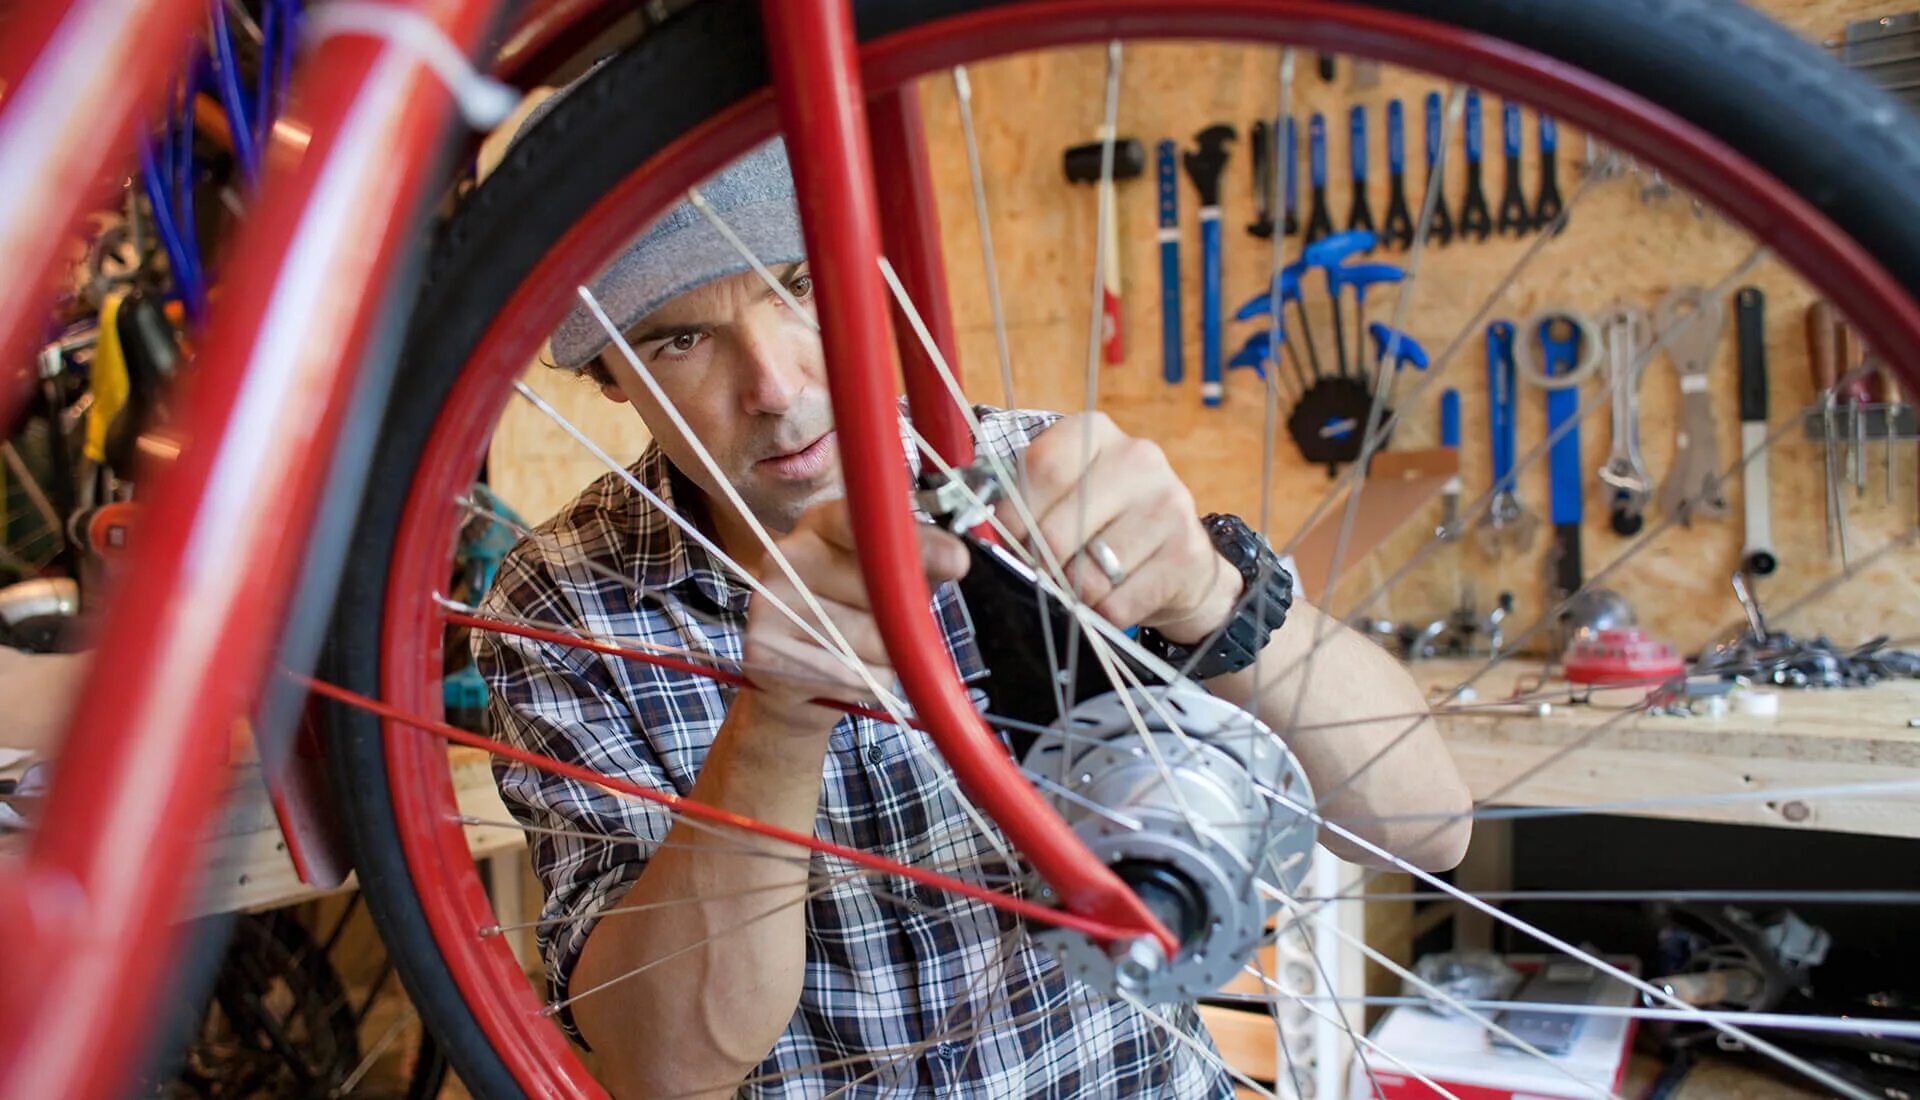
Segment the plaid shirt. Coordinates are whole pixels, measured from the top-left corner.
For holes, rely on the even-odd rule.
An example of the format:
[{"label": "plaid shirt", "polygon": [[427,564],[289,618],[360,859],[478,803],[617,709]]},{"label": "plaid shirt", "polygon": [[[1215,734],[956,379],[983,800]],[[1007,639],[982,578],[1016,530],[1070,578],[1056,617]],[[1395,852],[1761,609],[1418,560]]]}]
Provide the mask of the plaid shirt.
[{"label": "plaid shirt", "polygon": [[[845,867],[813,854],[816,893],[807,903],[805,984],[795,1015],[753,1077],[781,1075],[743,1090],[743,1095],[822,1096],[929,1040],[928,1045],[843,1093],[851,1098],[892,1094],[982,1097],[1232,1096],[1227,1077],[1133,1008],[1076,985],[1004,913],[894,878],[844,876]],[[482,611],[739,659],[750,591],[621,479],[603,476],[505,558]],[[525,749],[662,791],[689,793],[734,692],[712,680],[589,651],[492,632],[474,632],[473,653],[490,690],[490,716],[498,737]],[[538,935],[554,1000],[567,997],[569,976],[597,913],[620,900],[673,822],[666,810],[521,765],[495,764],[503,801],[530,831],[531,856],[547,892]],[[957,869],[997,864],[996,853],[966,815],[929,740],[920,731],[849,715],[831,731],[815,835],[897,860]],[[980,451],[1008,457],[1053,419],[1047,414],[984,411]],[[936,610],[963,674],[979,668],[956,588],[936,592]],[[668,504],[692,491],[655,446],[630,471]],[[1155,1009],[1212,1048],[1191,1005]]]}]

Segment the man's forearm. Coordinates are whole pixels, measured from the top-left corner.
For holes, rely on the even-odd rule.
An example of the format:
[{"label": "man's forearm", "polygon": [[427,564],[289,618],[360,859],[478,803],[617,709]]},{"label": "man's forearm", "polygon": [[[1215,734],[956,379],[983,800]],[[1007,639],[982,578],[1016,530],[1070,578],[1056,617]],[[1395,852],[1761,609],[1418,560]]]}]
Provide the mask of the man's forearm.
[{"label": "man's forearm", "polygon": [[[762,1060],[791,1019],[804,979],[807,851],[723,828],[678,822],[619,905],[636,911],[609,915],[593,927],[570,983],[575,997],[609,980],[618,983],[582,999],[572,1008],[583,1035],[600,1053],[604,1081],[616,1095],[679,1094],[701,1089],[725,1096]],[[812,707],[771,707],[753,692],[741,693],[718,732],[690,798],[804,834],[812,834],[820,788],[823,757],[833,717]]]},{"label": "man's forearm", "polygon": [[[1298,600],[1284,625],[1275,632],[1253,667],[1206,682],[1210,691],[1250,709],[1283,738],[1298,757],[1320,800],[1316,812],[1426,870],[1451,867],[1461,859],[1471,829],[1468,819],[1443,820],[1470,811],[1471,802],[1411,674],[1385,650]],[[1320,839],[1341,856],[1377,865],[1381,858],[1325,828]],[[1380,820],[1414,815],[1434,815],[1419,820]]]}]

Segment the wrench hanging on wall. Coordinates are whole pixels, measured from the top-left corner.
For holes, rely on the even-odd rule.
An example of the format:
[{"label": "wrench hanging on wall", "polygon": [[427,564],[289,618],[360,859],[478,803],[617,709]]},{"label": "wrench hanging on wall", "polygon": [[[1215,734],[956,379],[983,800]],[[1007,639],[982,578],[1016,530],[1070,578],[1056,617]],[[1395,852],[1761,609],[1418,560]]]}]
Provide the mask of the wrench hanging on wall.
[{"label": "wrench hanging on wall", "polygon": [[1463,239],[1470,236],[1477,241],[1484,241],[1492,232],[1492,220],[1483,189],[1481,171],[1483,144],[1483,122],[1479,92],[1470,88],[1465,94],[1465,108],[1464,141],[1466,160],[1466,192],[1462,201],[1459,220],[1459,230]]},{"label": "wrench hanging on wall", "polygon": [[1375,228],[1368,197],[1368,159],[1366,110],[1363,105],[1355,105],[1350,109],[1349,142],[1349,153],[1352,194],[1347,228],[1371,231]]},{"label": "wrench hanging on wall", "polygon": [[1403,249],[1410,247],[1415,229],[1405,193],[1405,151],[1403,105],[1399,99],[1392,99],[1386,107],[1387,153],[1389,176],[1389,199],[1380,236],[1381,243]]},{"label": "wrench hanging on wall", "polygon": [[1156,147],[1156,177],[1158,193],[1158,237],[1161,267],[1161,289],[1163,378],[1166,383],[1178,383],[1183,379],[1181,303],[1177,186],[1177,171],[1174,141],[1161,140]]},{"label": "wrench hanging on wall", "polygon": [[1613,490],[1610,512],[1611,527],[1618,535],[1631,536],[1641,531],[1646,503],[1652,495],[1653,485],[1641,454],[1638,430],[1638,398],[1652,336],[1648,313],[1637,305],[1618,303],[1598,321],[1612,397],[1611,434],[1612,444],[1609,456],[1598,472],[1599,481]]},{"label": "wrench hanging on wall", "polygon": [[1310,210],[1306,224],[1304,242],[1311,244],[1333,232],[1326,192],[1326,179],[1327,175],[1325,122],[1323,114],[1316,112],[1310,117],[1309,130]]},{"label": "wrench hanging on wall", "polygon": [[1203,271],[1202,304],[1202,390],[1203,404],[1217,406],[1223,398],[1222,372],[1220,182],[1228,156],[1227,147],[1235,138],[1233,128],[1217,123],[1200,131],[1195,138],[1198,149],[1183,153],[1184,166],[1199,195],[1198,218],[1201,230]]},{"label": "wrench hanging on wall", "polygon": [[1512,322],[1501,320],[1488,324],[1485,339],[1487,365],[1492,496],[1488,511],[1481,516],[1478,538],[1483,553],[1497,560],[1506,547],[1523,553],[1531,547],[1538,518],[1518,500],[1512,467],[1515,457],[1517,429],[1516,402],[1517,373],[1513,350],[1515,331]]},{"label": "wrench hanging on wall", "polygon": [[1522,120],[1518,104],[1510,100],[1504,102],[1502,109],[1502,132],[1505,167],[1505,177],[1497,224],[1499,233],[1504,236],[1523,236],[1533,225],[1532,216],[1526,201],[1522,181],[1521,149],[1522,135]]},{"label": "wrench hanging on wall", "polygon": [[1741,556],[1741,571],[1756,576],[1770,575],[1777,566],[1770,531],[1770,492],[1767,461],[1768,409],[1763,295],[1759,287],[1747,286],[1735,293],[1736,336],[1739,360],[1739,399],[1743,458],[1743,495],[1746,543]]},{"label": "wrench hanging on wall", "polygon": [[1673,463],[1658,495],[1661,509],[1688,526],[1694,518],[1722,518],[1729,508],[1718,483],[1719,467],[1716,427],[1708,384],[1708,377],[1724,324],[1724,306],[1702,287],[1677,287],[1664,296],[1656,311],[1656,328],[1669,333],[1667,352],[1675,370],[1682,399],[1682,410]]},{"label": "wrench hanging on wall", "polygon": [[1564,208],[1557,181],[1557,125],[1552,117],[1540,111],[1536,116],[1538,136],[1539,185],[1533,212],[1533,228],[1537,231],[1550,230],[1557,235],[1565,226],[1559,220]]},{"label": "wrench hanging on wall", "polygon": [[[1566,426],[1566,432],[1553,442],[1549,453],[1551,518],[1554,529],[1554,551],[1551,567],[1556,599],[1564,599],[1580,591],[1584,584],[1581,539],[1583,504],[1579,428],[1576,418],[1579,404],[1578,384],[1549,389],[1546,398],[1549,434]],[[1544,373],[1550,378],[1563,378],[1572,375],[1579,360],[1579,343],[1594,337],[1563,316],[1542,321],[1538,328]]]},{"label": "wrench hanging on wall", "polygon": [[1433,178],[1440,155],[1443,134],[1442,121],[1442,100],[1439,92],[1428,92],[1424,104],[1426,188],[1437,191],[1428,229],[1429,239],[1440,246],[1449,243],[1454,235],[1453,223],[1445,197],[1444,179],[1437,188]]}]

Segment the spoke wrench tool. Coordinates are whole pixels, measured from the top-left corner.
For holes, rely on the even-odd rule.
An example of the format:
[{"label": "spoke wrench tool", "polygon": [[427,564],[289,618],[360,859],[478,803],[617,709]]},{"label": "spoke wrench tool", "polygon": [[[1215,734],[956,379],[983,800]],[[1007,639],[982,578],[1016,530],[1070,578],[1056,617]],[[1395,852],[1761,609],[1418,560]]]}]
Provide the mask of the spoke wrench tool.
[{"label": "spoke wrench tool", "polygon": [[1198,218],[1201,231],[1203,271],[1202,315],[1202,396],[1204,405],[1217,406],[1222,398],[1221,278],[1220,181],[1228,157],[1227,146],[1236,138],[1233,128],[1217,123],[1200,131],[1195,138],[1198,149],[1184,152],[1183,161],[1187,174],[1199,194]]},{"label": "spoke wrench tool", "polygon": [[1656,330],[1669,333],[1667,351],[1674,367],[1682,397],[1682,416],[1673,464],[1658,496],[1661,509],[1687,526],[1695,518],[1724,517],[1729,507],[1717,482],[1719,471],[1716,428],[1707,380],[1723,327],[1725,309],[1721,301],[1709,297],[1705,288],[1677,287],[1664,296],[1656,311]]},{"label": "spoke wrench tool", "polygon": [[1557,125],[1553,117],[1539,111],[1536,116],[1538,134],[1539,184],[1533,214],[1533,226],[1536,231],[1548,230],[1557,235],[1566,225],[1560,219],[1565,207],[1557,184]]},{"label": "spoke wrench tool", "polygon": [[1652,340],[1650,320],[1644,308],[1620,302],[1599,320],[1612,399],[1611,414],[1612,447],[1608,458],[1598,471],[1598,479],[1613,490],[1609,520],[1614,533],[1630,537],[1642,529],[1646,503],[1654,490],[1641,453],[1638,429],[1638,397]]},{"label": "spoke wrench tool", "polygon": [[1161,292],[1163,380],[1172,385],[1183,379],[1181,304],[1176,158],[1174,141],[1161,140],[1156,147],[1156,174],[1158,201],[1158,236],[1161,272]]},{"label": "spoke wrench tool", "polygon": [[1767,461],[1768,403],[1764,333],[1764,295],[1758,287],[1746,286],[1735,293],[1736,336],[1739,362],[1739,400],[1743,457],[1743,493],[1746,542],[1741,557],[1741,570],[1754,576],[1765,576],[1775,571],[1778,562],[1771,548],[1770,515],[1770,492]]},{"label": "spoke wrench tool", "polygon": [[1522,120],[1518,104],[1508,99],[1502,105],[1502,131],[1505,166],[1505,177],[1497,224],[1498,232],[1504,236],[1521,236],[1533,227],[1533,219],[1525,197],[1521,180],[1522,170],[1521,158]]},{"label": "spoke wrench tool", "polygon": [[1316,111],[1310,118],[1309,129],[1310,209],[1305,228],[1305,242],[1311,244],[1333,232],[1326,192],[1326,140],[1324,115]]},{"label": "spoke wrench tool", "polygon": [[1389,199],[1380,234],[1382,244],[1402,249],[1409,248],[1413,239],[1414,225],[1405,192],[1405,154],[1403,105],[1399,99],[1392,99],[1386,107],[1387,151],[1389,175]]},{"label": "spoke wrench tool", "polygon": [[1449,243],[1454,235],[1454,225],[1446,203],[1444,178],[1437,186],[1434,179],[1442,148],[1442,101],[1439,92],[1428,92],[1424,104],[1425,160],[1427,176],[1426,188],[1437,192],[1427,231],[1430,239],[1441,246]]},{"label": "spoke wrench tool", "polygon": [[[1138,177],[1145,169],[1145,151],[1137,138],[1116,138],[1104,133],[1102,139],[1068,148],[1063,155],[1063,171],[1069,183],[1093,183],[1106,214],[1099,229],[1102,239],[1103,266],[1102,323],[1102,348],[1104,361],[1111,365],[1124,361],[1117,201],[1114,187],[1118,182]],[[1103,164],[1109,142],[1112,148],[1109,174],[1103,179]]]},{"label": "spoke wrench tool", "polygon": [[1352,193],[1347,229],[1372,231],[1375,227],[1368,197],[1368,160],[1366,110],[1363,105],[1355,105],[1349,111],[1349,153]]},{"label": "spoke wrench tool", "polygon": [[1488,557],[1499,558],[1504,547],[1510,546],[1521,553],[1530,548],[1538,518],[1517,499],[1513,466],[1517,431],[1516,396],[1517,374],[1513,351],[1515,331],[1512,322],[1501,320],[1488,324],[1485,340],[1488,383],[1490,450],[1493,494],[1488,511],[1479,519],[1478,539],[1482,550]]},{"label": "spoke wrench tool", "polygon": [[1477,89],[1468,89],[1465,94],[1464,142],[1466,161],[1466,192],[1461,205],[1459,224],[1459,230],[1463,239],[1470,236],[1476,241],[1484,241],[1492,232],[1492,221],[1482,184],[1481,171],[1483,140],[1483,122],[1480,98]]},{"label": "spoke wrench tool", "polygon": [[[1555,532],[1551,582],[1560,600],[1578,593],[1584,584],[1581,544],[1583,505],[1579,428],[1576,418],[1580,401],[1577,385],[1547,390],[1546,403],[1549,433],[1566,430],[1550,447],[1550,514]],[[1541,321],[1537,331],[1542,354],[1542,370],[1549,378],[1571,374],[1579,360],[1580,342],[1594,337],[1563,316]]]},{"label": "spoke wrench tool", "polygon": [[1252,236],[1263,239],[1271,239],[1275,226],[1272,209],[1273,161],[1269,122],[1259,119],[1250,128],[1249,143],[1252,195],[1256,219],[1246,225],[1246,231]]}]

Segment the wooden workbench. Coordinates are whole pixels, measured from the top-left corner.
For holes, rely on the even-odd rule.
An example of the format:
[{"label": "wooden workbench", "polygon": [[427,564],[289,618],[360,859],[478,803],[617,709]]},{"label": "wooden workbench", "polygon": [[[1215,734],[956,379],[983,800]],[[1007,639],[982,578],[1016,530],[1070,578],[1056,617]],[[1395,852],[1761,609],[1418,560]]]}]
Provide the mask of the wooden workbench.
[{"label": "wooden workbench", "polygon": [[[1687,798],[1734,792],[1920,780],[1920,729],[1908,728],[1909,719],[1920,718],[1920,681],[1885,682],[1869,688],[1817,690],[1778,689],[1778,714],[1772,718],[1751,717],[1732,709],[1723,717],[1620,716],[1619,708],[1644,698],[1644,689],[1595,692],[1591,705],[1567,704],[1564,692],[1542,716],[1540,691],[1528,690],[1530,702],[1511,706],[1494,705],[1541,675],[1539,664],[1509,660],[1475,684],[1476,700],[1442,715],[1441,731],[1476,798],[1508,806],[1560,806]],[[1920,838],[1920,789],[1896,793],[1769,799],[1626,809],[1610,811],[1668,818]],[[1411,666],[1420,684],[1438,698],[1480,667],[1470,660],[1433,660]],[[1621,720],[1507,791],[1502,789],[1615,717]],[[1568,687],[1563,681],[1550,681],[1544,690]]]}]

